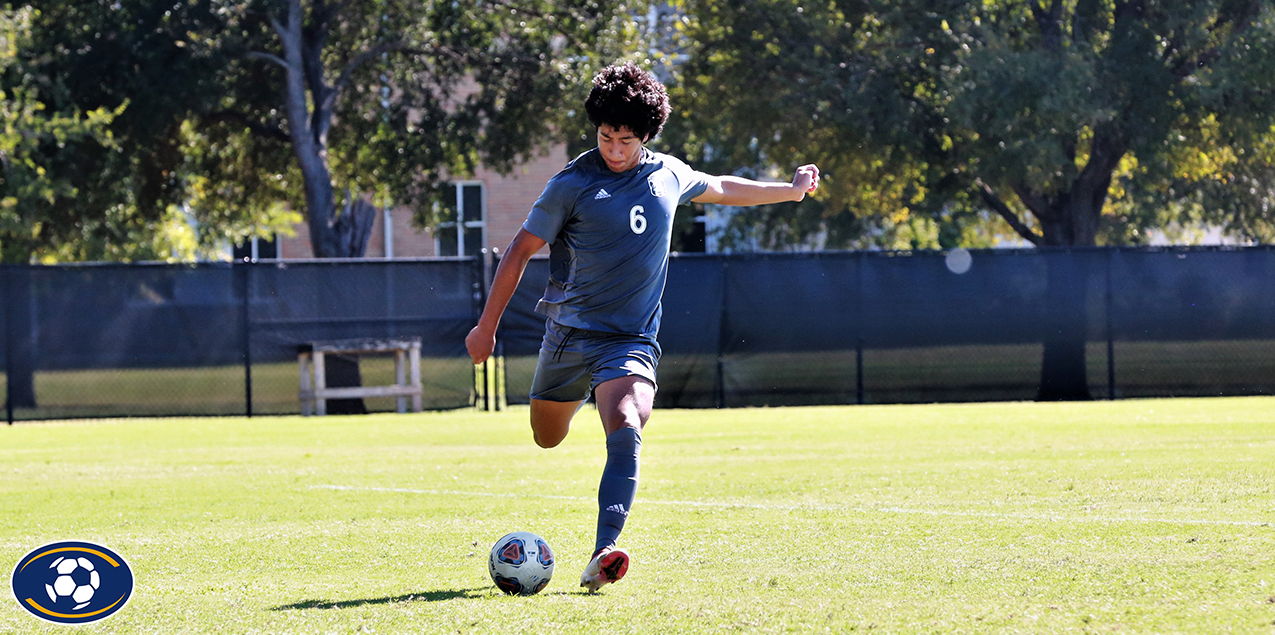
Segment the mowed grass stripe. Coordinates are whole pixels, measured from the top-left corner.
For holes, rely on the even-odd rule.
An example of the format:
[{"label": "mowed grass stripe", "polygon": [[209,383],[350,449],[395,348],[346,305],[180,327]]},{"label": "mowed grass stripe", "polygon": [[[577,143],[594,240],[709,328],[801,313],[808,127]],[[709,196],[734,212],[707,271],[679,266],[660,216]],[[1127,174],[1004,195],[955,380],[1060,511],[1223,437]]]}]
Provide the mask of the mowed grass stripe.
[{"label": "mowed grass stripe", "polygon": [[[596,412],[583,410],[565,444],[547,452],[531,443],[525,407],[502,413],[457,412],[359,417],[209,418],[50,422],[0,428],[0,562],[16,563],[29,549],[58,539],[86,539],[107,545],[127,558],[137,574],[138,589],[126,610],[90,629],[106,633],[507,633],[943,632],[1272,632],[1275,614],[1275,503],[1275,398],[1042,403],[657,411],[644,436],[642,484],[623,542],[634,554],[634,568],[623,582],[593,597],[574,586],[592,547],[597,483],[605,457]],[[514,598],[499,595],[486,575],[486,551],[497,537],[518,528],[545,535],[560,557],[555,580],[540,597]],[[0,633],[59,633],[8,602],[0,604]]]},{"label": "mowed grass stripe", "polygon": [[[965,510],[921,509],[893,507],[850,507],[817,503],[785,504],[736,501],[660,500],[639,499],[642,505],[664,505],[676,507],[700,507],[726,510],[746,509],[804,511],[838,511],[862,514],[913,514],[947,516],[964,516],[1017,521],[1022,520],[1049,521],[1053,522],[1154,523],[1192,525],[1227,525],[1261,527],[1271,527],[1271,522],[1259,521],[1093,516],[1034,515],[1021,513]],[[361,492],[397,493],[480,498],[488,497],[520,499],[542,499],[594,504],[596,499],[587,497],[539,494],[434,490],[391,487],[355,487],[339,485],[317,485],[310,488]]]}]

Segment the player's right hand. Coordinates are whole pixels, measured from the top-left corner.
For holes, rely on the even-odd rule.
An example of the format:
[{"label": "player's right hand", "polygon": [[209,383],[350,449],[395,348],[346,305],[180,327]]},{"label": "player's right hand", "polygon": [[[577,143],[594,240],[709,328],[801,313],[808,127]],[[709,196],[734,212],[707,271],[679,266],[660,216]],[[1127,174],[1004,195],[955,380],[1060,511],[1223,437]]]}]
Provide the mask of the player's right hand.
[{"label": "player's right hand", "polygon": [[467,350],[470,355],[472,360],[475,365],[481,364],[488,359],[494,350],[496,341],[494,331],[489,331],[478,325],[473,328],[467,336],[465,342]]}]

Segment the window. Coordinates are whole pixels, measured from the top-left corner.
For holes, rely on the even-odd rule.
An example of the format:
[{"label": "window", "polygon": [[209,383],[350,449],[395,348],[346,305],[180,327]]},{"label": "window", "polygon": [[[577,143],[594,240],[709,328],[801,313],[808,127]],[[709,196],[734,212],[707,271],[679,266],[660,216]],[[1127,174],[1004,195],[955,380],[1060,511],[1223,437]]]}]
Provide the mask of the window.
[{"label": "window", "polygon": [[460,182],[446,186],[440,213],[441,221],[435,232],[435,251],[438,256],[471,256],[479,254],[485,245],[485,211],[484,188],[482,182]]},{"label": "window", "polygon": [[261,259],[274,259],[278,257],[278,246],[275,237],[261,238],[253,236],[241,244],[232,247],[232,259],[237,262],[246,260],[255,261]]}]

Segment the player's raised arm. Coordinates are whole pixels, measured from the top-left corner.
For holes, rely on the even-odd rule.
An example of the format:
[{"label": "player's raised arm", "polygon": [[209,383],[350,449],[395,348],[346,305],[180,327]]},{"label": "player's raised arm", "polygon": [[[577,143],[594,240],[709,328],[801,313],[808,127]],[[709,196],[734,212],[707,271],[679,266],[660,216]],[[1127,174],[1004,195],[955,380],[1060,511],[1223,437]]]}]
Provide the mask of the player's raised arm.
[{"label": "player's raised arm", "polygon": [[750,206],[802,200],[806,194],[814,192],[818,188],[819,170],[814,164],[807,164],[798,168],[791,183],[762,182],[729,175],[711,177],[704,193],[692,200],[696,202],[736,206]]},{"label": "player's raised arm", "polygon": [[511,242],[494,275],[491,289],[478,324],[470,331],[465,341],[467,349],[474,364],[481,364],[491,355],[495,347],[495,334],[504,311],[519,283],[529,259],[544,246],[546,242],[522,228]]}]

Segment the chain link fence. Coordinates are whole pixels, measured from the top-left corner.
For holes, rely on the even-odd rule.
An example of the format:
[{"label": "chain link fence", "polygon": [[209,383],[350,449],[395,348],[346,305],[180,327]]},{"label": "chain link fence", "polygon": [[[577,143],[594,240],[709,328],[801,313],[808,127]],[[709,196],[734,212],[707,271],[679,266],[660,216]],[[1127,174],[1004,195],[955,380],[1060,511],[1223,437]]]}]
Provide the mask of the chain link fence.
[{"label": "chain link fence", "polygon": [[[85,417],[289,414],[300,413],[298,347],[312,341],[352,338],[421,337],[422,384],[426,408],[441,409],[469,406],[475,401],[474,370],[465,354],[463,340],[482,304],[483,262],[477,258],[400,261],[264,261],[250,264],[9,266],[0,267],[4,309],[0,314],[2,393],[9,421]],[[368,357],[346,361],[363,385],[393,384],[395,371],[392,358]],[[362,411],[395,411],[395,398],[360,399]]]},{"label": "chain link fence", "polygon": [[[940,253],[847,252],[843,253],[672,256],[664,303],[657,406],[695,408],[796,405],[1275,394],[1275,249],[1257,248],[1006,250]],[[497,360],[476,370],[469,361],[462,342],[480,312],[492,266],[479,257],[422,260],[263,261],[252,264],[0,266],[0,395],[8,421],[90,417],[299,414],[297,348],[318,339],[420,337],[425,408],[436,409],[526,403],[545,319],[532,311],[547,279],[547,259],[533,259],[501,325]],[[363,385],[393,384],[393,360],[373,357],[345,360]],[[394,398],[361,399],[360,411],[394,411]]]},{"label": "chain link fence", "polygon": [[[1275,394],[1275,249],[1255,248],[1008,250],[903,253],[879,252],[682,256],[672,258],[664,302],[657,404],[662,407],[720,407]],[[526,403],[544,320],[531,312],[547,275],[547,263],[533,261],[503,326],[510,400]]]}]

